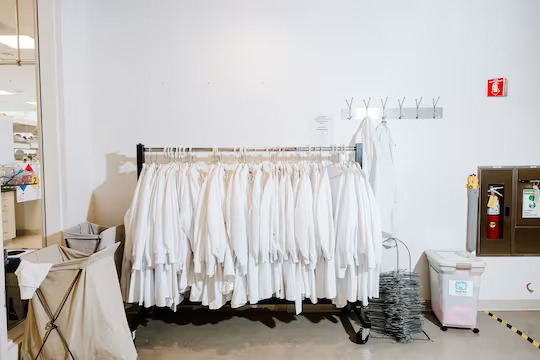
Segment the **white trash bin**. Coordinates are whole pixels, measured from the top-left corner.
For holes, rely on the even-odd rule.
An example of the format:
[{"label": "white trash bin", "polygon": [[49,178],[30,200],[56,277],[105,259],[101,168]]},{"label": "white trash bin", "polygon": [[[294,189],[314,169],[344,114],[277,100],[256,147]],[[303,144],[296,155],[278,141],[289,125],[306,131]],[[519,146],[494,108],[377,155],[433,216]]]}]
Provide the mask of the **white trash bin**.
[{"label": "white trash bin", "polygon": [[432,309],[442,325],[441,330],[446,331],[448,327],[465,328],[471,328],[475,333],[479,331],[477,327],[478,302],[479,296],[481,275],[485,269],[485,261],[465,251],[427,250],[426,253],[430,266],[431,303]]}]

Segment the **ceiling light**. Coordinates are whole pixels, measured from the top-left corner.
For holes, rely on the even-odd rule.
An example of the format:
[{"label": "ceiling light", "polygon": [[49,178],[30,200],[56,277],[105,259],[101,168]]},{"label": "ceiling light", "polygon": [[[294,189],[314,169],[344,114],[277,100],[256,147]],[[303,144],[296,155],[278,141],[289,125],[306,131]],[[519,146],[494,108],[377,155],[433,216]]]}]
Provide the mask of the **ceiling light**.
[{"label": "ceiling light", "polygon": [[[2,43],[13,49],[17,49],[18,46],[17,37],[16,35],[2,35],[4,36],[0,36],[0,43]],[[22,49],[34,49],[34,40],[32,37],[25,35],[21,35],[20,37],[19,35],[20,47]]]},{"label": "ceiling light", "polygon": [[0,90],[0,95],[14,95],[14,93],[2,90]]},{"label": "ceiling light", "polygon": [[28,104],[32,105],[37,106],[37,102],[31,101],[29,102],[25,102]]}]

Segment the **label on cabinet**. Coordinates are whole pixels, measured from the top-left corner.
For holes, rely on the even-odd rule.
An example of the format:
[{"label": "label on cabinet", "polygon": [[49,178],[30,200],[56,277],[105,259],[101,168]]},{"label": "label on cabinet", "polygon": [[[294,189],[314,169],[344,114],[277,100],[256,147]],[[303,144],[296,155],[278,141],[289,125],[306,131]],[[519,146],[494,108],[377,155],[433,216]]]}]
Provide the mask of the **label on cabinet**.
[{"label": "label on cabinet", "polygon": [[455,280],[450,280],[449,283],[449,295],[452,296],[459,296],[472,297],[473,295],[474,285],[473,281]]},{"label": "label on cabinet", "polygon": [[535,194],[535,190],[531,189],[523,189],[522,213],[522,218],[540,218],[540,198],[538,198],[538,194]]}]

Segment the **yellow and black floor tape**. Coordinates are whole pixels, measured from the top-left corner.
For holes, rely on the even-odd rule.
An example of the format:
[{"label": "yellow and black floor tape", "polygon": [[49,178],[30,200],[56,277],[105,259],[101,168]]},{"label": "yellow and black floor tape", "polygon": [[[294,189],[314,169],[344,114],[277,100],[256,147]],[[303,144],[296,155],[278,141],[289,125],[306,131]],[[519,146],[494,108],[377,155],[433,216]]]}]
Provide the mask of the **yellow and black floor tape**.
[{"label": "yellow and black floor tape", "polygon": [[524,339],[529,342],[534,346],[539,349],[540,349],[540,343],[536,341],[529,337],[529,336],[510,324],[488,311],[484,311],[485,313],[502,324],[504,325],[515,333],[519,335]]}]

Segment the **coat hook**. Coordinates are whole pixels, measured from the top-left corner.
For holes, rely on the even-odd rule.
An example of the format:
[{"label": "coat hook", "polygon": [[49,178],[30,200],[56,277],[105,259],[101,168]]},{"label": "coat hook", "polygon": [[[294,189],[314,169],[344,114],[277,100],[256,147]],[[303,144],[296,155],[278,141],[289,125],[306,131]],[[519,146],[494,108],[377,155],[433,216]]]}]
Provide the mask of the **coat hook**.
[{"label": "coat hook", "polygon": [[381,98],[382,110],[382,122],[386,122],[386,115],[385,110],[388,99],[388,97],[387,96],[384,102],[383,101]]},{"label": "coat hook", "polygon": [[347,104],[348,108],[348,115],[347,119],[350,120],[352,119],[352,111],[353,99],[354,99],[352,96],[350,102],[346,99],[347,100],[345,100]]},{"label": "coat hook", "polygon": [[433,97],[433,119],[437,118],[436,117],[436,107],[438,103],[439,99],[440,101],[440,96],[439,96],[436,101]]},{"label": "coat hook", "polygon": [[401,102],[398,98],[399,107],[400,111],[399,119],[402,119],[403,118],[402,111],[405,99],[405,96]]},{"label": "coat hook", "polygon": [[371,99],[371,98],[370,96],[367,102],[363,99],[363,103],[364,103],[366,109],[366,113],[365,117],[368,117],[368,112],[369,106]]},{"label": "coat hook", "polygon": [[416,119],[419,119],[420,118],[419,113],[419,107],[423,98],[422,96],[419,101],[416,99],[415,98],[416,108]]}]

